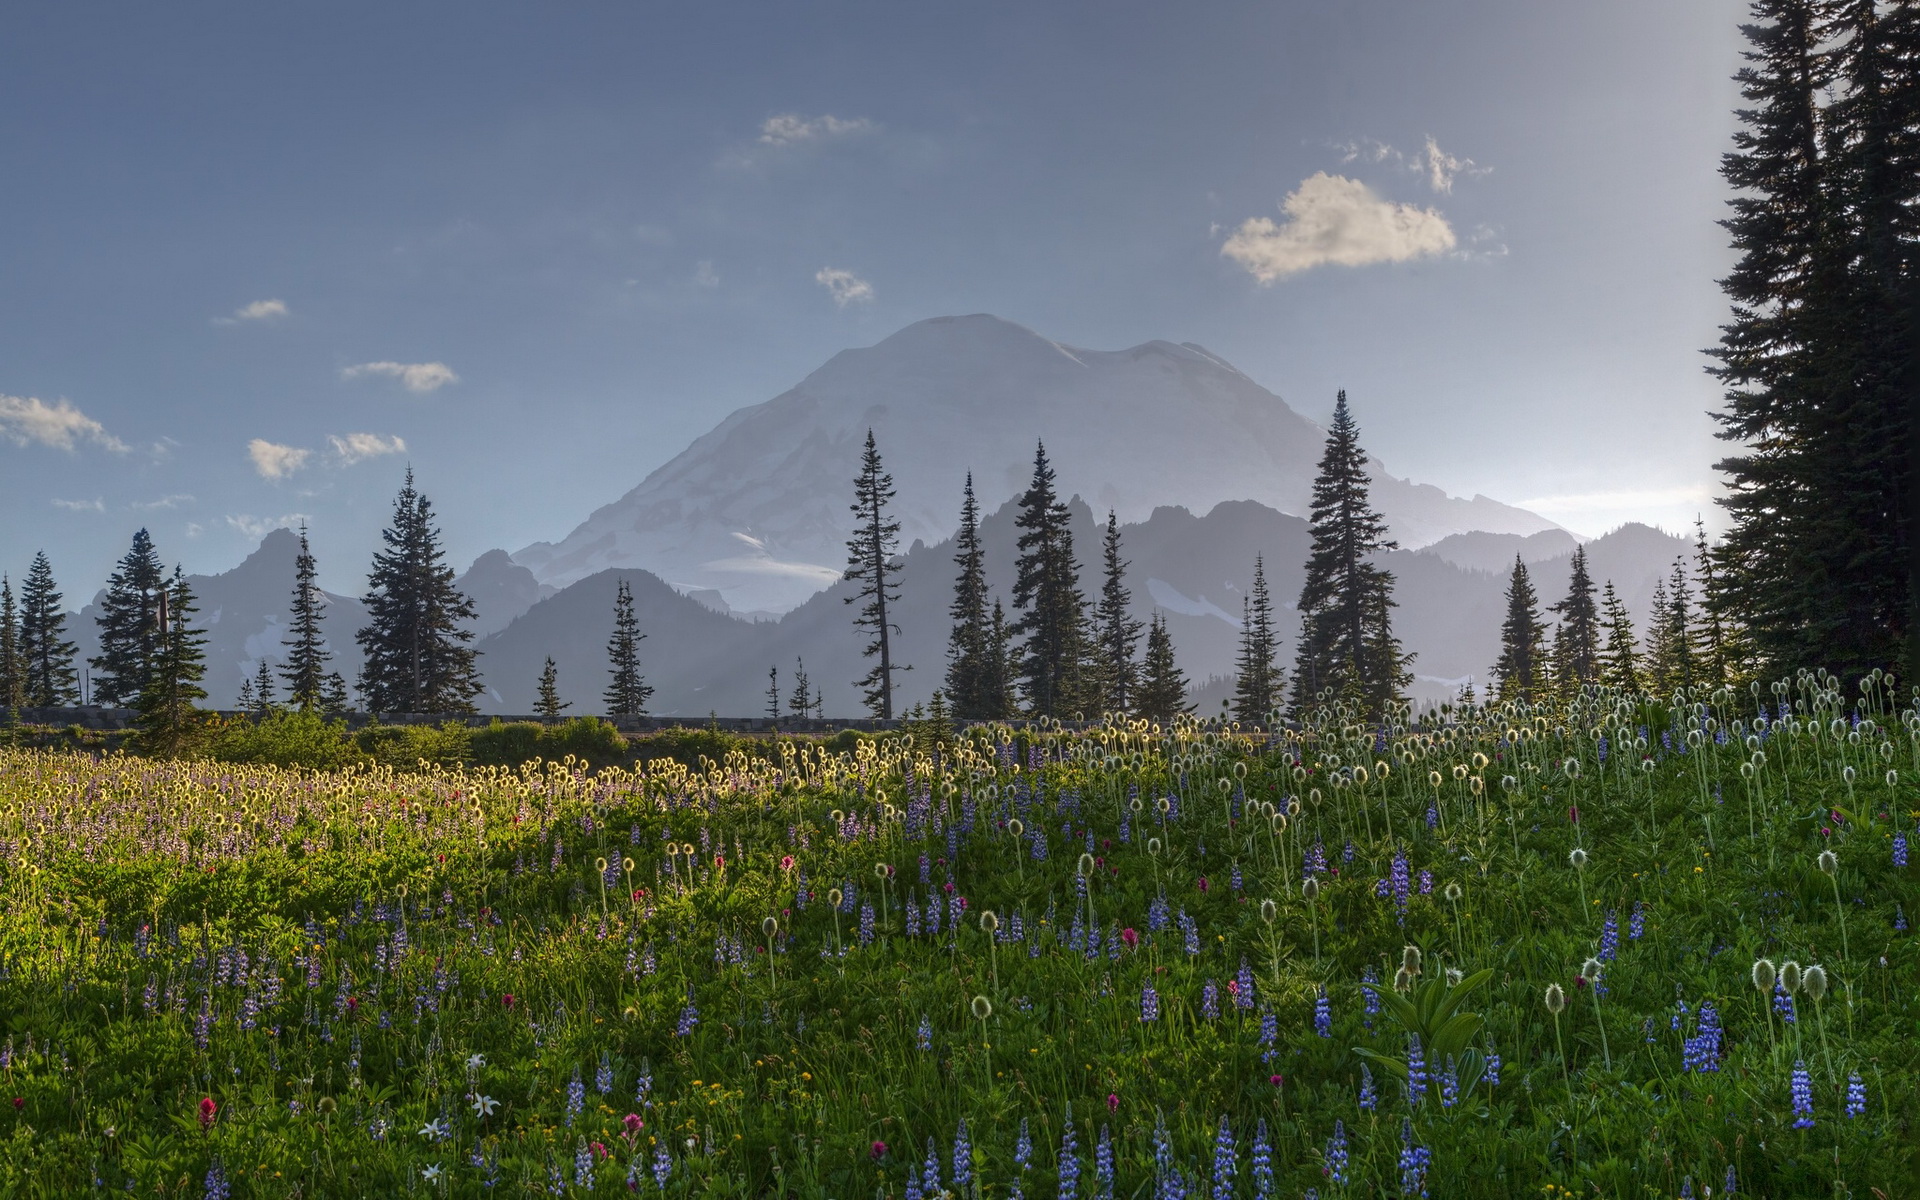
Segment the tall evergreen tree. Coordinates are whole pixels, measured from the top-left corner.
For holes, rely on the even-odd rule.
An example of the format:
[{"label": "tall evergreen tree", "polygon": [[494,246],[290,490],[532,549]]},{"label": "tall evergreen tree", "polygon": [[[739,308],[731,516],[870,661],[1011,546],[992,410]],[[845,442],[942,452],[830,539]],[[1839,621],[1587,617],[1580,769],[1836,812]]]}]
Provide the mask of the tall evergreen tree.
[{"label": "tall evergreen tree", "polygon": [[145,687],[136,700],[136,742],[143,753],[156,756],[176,756],[190,747],[201,728],[201,714],[195,702],[208,696],[201,684],[205,671],[204,651],[205,633],[194,628],[191,617],[197,610],[194,596],[178,566],[170,580],[163,582],[157,622],[159,641]]},{"label": "tall evergreen tree", "polygon": [[99,655],[88,660],[93,672],[91,679],[92,702],[110,707],[131,704],[144,688],[161,640],[155,616],[166,573],[146,528],[136,531],[131,546],[108,581],[96,620],[99,630]]},{"label": "tall evergreen tree", "polygon": [[571,707],[571,703],[562,700],[557,688],[557,667],[551,656],[547,656],[538,682],[535,712],[542,720],[550,723],[559,721],[566,709]]},{"label": "tall evergreen tree", "polygon": [[1271,598],[1264,573],[1263,556],[1257,556],[1252,585],[1243,603],[1243,619],[1239,653],[1236,662],[1236,682],[1233,703],[1233,717],[1245,725],[1267,725],[1283,694],[1282,672],[1277,663],[1278,644],[1273,625]]},{"label": "tall evergreen tree", "polygon": [[906,669],[893,663],[891,635],[899,630],[888,617],[889,605],[899,602],[898,578],[901,567],[895,556],[900,526],[898,519],[889,515],[886,508],[895,495],[892,477],[883,470],[873,432],[869,428],[855,485],[855,501],[851,508],[857,519],[856,529],[847,543],[848,564],[842,579],[861,585],[845,602],[860,605],[854,624],[869,636],[862,656],[878,660],[865,676],[853,682],[863,690],[863,700],[871,714],[882,719],[893,719],[894,672]]},{"label": "tall evergreen tree", "polygon": [[1121,558],[1121,540],[1115,510],[1109,509],[1103,542],[1104,579],[1100,599],[1093,615],[1103,707],[1127,713],[1134,707],[1139,670],[1134,656],[1145,624],[1130,615],[1132,596],[1125,583],[1125,573],[1128,563]]},{"label": "tall evergreen tree", "polygon": [[781,704],[782,698],[779,685],[778,670],[777,665],[770,665],[769,672],[769,686],[766,694],[767,704],[766,715],[770,722],[777,722],[781,712]]},{"label": "tall evergreen tree", "polygon": [[1671,673],[1673,659],[1671,626],[1672,608],[1664,580],[1658,580],[1655,585],[1648,614],[1643,659],[1642,681],[1649,692],[1663,694],[1670,692],[1675,683]]},{"label": "tall evergreen tree", "polygon": [[1633,621],[1626,605],[1618,596],[1612,581],[1608,580],[1603,588],[1601,612],[1606,638],[1599,664],[1600,680],[1609,686],[1630,692],[1638,691],[1643,683]]},{"label": "tall evergreen tree", "polygon": [[1699,665],[1703,680],[1715,687],[1733,680],[1737,654],[1737,621],[1734,614],[1724,611],[1723,598],[1703,520],[1696,518],[1694,569],[1699,585],[1699,614],[1697,638]]},{"label": "tall evergreen tree", "polygon": [[19,613],[10,578],[0,574],[0,709],[12,709],[26,706],[26,678],[25,661],[21,650]]},{"label": "tall evergreen tree", "polygon": [[1656,613],[1650,628],[1648,652],[1648,673],[1657,690],[1664,692],[1677,688],[1690,688],[1701,681],[1695,645],[1693,595],[1683,559],[1676,559],[1664,587],[1656,590]]},{"label": "tall evergreen tree", "polygon": [[979,696],[982,708],[975,719],[1002,720],[1014,716],[1018,707],[1017,687],[1021,657],[1002,603],[996,597],[989,620],[987,642],[983,663],[984,669]]},{"label": "tall evergreen tree", "polygon": [[483,688],[476,667],[477,652],[468,645],[474,634],[461,623],[474,619],[473,602],[455,587],[455,572],[446,565],[429,500],[416,490],[410,467],[396,500],[392,525],[382,533],[386,549],[376,553],[365,602],[371,622],[355,635],[365,654],[359,690],[374,712],[473,713],[473,699]]},{"label": "tall evergreen tree", "polygon": [[1036,716],[1056,717],[1076,710],[1085,701],[1086,607],[1073,547],[1070,512],[1055,490],[1055,476],[1042,443],[1037,449],[1032,484],[1020,499],[1016,525],[1020,530],[1013,603],[1021,613],[1011,631],[1023,637],[1018,674],[1029,709]]},{"label": "tall evergreen tree", "polygon": [[611,680],[602,698],[609,714],[616,716],[643,716],[654,689],[645,683],[640,670],[639,644],[647,635],[640,632],[628,581],[622,577],[617,585],[613,631],[607,647]]},{"label": "tall evergreen tree", "polygon": [[[317,565],[310,549],[307,529],[303,521],[299,531],[299,550],[295,562],[295,581],[290,612],[289,638],[283,640],[287,655],[280,676],[287,689],[287,705],[302,712],[336,711],[328,706],[328,663],[332,657],[320,628],[325,598],[317,583]],[[345,707],[343,690],[341,708]]]},{"label": "tall evergreen tree", "polygon": [[346,682],[338,672],[331,672],[326,677],[326,682],[320,697],[319,708],[321,712],[330,716],[344,713],[350,710],[351,703]]},{"label": "tall evergreen tree", "polygon": [[1554,638],[1554,659],[1559,686],[1568,694],[1576,692],[1580,686],[1599,681],[1600,628],[1599,614],[1594,601],[1595,587],[1589,574],[1585,547],[1577,547],[1572,558],[1568,593],[1561,601],[1549,607],[1548,611],[1558,614],[1561,619]]},{"label": "tall evergreen tree", "polygon": [[1499,700],[1539,700],[1545,683],[1545,635],[1534,589],[1524,562],[1517,554],[1506,593],[1507,613],[1502,629],[1501,654],[1490,670]]},{"label": "tall evergreen tree", "polygon": [[796,666],[794,687],[789,698],[789,709],[792,714],[802,720],[807,719],[816,706],[816,701],[811,688],[811,684],[802,659],[796,657]]},{"label": "tall evergreen tree", "polygon": [[1312,543],[1299,605],[1301,624],[1293,682],[1292,709],[1304,711],[1323,690],[1358,698],[1368,716],[1376,719],[1397,703],[1411,676],[1412,655],[1403,653],[1391,627],[1393,575],[1372,559],[1399,546],[1387,536],[1386,519],[1370,504],[1366,456],[1344,392],[1340,391],[1312,494],[1310,527]]},{"label": "tall evergreen tree", "polygon": [[988,660],[990,634],[983,548],[980,536],[978,507],[970,471],[966,478],[954,563],[959,568],[949,612],[952,624],[949,641],[945,688],[954,716],[965,719],[979,719],[991,716],[994,702],[989,693],[989,678],[995,672]]},{"label": "tall evergreen tree", "polygon": [[251,679],[254,705],[263,716],[275,707],[275,693],[273,673],[270,664],[263,656],[258,662],[255,677]]},{"label": "tall evergreen tree", "polygon": [[1187,680],[1176,662],[1173,645],[1163,614],[1156,612],[1148,626],[1136,712],[1142,717],[1166,725],[1170,725],[1175,716],[1189,710],[1186,702]]},{"label": "tall evergreen tree", "polygon": [[39,551],[31,563],[20,594],[19,652],[24,665],[24,693],[27,707],[57,707],[77,704],[79,697],[77,676],[74,664],[76,646],[65,637],[66,615],[47,555]]}]

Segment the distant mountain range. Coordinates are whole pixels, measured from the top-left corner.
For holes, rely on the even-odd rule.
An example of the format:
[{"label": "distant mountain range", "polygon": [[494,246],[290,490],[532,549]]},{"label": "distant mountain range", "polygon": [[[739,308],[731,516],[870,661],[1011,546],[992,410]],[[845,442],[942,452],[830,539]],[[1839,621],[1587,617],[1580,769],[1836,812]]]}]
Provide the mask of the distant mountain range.
[{"label": "distant mountain range", "polygon": [[[1228,363],[1198,345],[1154,341],[1122,351],[1094,351],[1063,345],[997,316],[975,315],[921,320],[869,348],[842,351],[787,392],[763,404],[739,410],[556,543],[538,542],[512,555],[543,583],[564,586],[608,569],[646,568],[680,590],[716,589],[733,611],[784,613],[837,580],[845,562],[851,487],[861,445],[870,427],[895,484],[904,545],[941,540],[955,529],[964,477],[971,470],[983,507],[1022,493],[1031,476],[1036,440],[1045,440],[1062,495],[1079,494],[1102,516],[1112,507],[1124,521],[1142,521],[1163,504],[1205,513],[1222,501],[1251,500],[1304,516],[1325,432]],[[1404,547],[1417,548],[1468,531],[1529,535],[1558,529],[1543,517],[1479,496],[1467,501],[1393,476],[1373,461],[1373,498]],[[1364,437],[1368,401],[1355,397]]]}]

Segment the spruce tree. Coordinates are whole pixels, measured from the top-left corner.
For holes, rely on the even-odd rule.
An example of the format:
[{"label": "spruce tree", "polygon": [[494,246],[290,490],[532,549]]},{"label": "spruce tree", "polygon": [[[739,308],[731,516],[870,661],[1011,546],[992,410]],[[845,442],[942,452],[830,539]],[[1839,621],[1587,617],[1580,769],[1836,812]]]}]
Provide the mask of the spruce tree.
[{"label": "spruce tree", "polygon": [[983,550],[979,530],[979,513],[970,471],[966,479],[954,561],[959,570],[950,609],[951,626],[945,688],[954,715],[967,720],[994,717],[989,679],[995,672],[988,660],[990,635]]},{"label": "spruce tree", "polygon": [[1566,695],[1576,694],[1580,686],[1596,682],[1599,677],[1600,623],[1594,599],[1595,588],[1589,573],[1584,545],[1576,548],[1572,557],[1569,586],[1566,597],[1547,609],[1561,617],[1554,639],[1554,659],[1558,684]]},{"label": "spruce tree", "polygon": [[1502,629],[1501,654],[1489,671],[1500,700],[1539,700],[1545,683],[1544,636],[1536,594],[1524,562],[1517,554],[1506,593],[1507,613]]},{"label": "spruce tree", "polygon": [[235,707],[238,712],[249,712],[254,710],[256,706],[254,690],[254,681],[252,676],[244,676],[236,697]]},{"label": "spruce tree", "polygon": [[[324,595],[317,584],[317,565],[310,549],[307,528],[303,522],[299,531],[299,550],[295,562],[295,581],[290,612],[289,638],[281,642],[288,650],[280,675],[287,689],[287,705],[299,711],[340,711],[329,706],[327,665],[332,657],[320,628]],[[343,686],[340,708],[345,708]]]},{"label": "spruce tree", "polygon": [[851,507],[858,521],[847,544],[848,564],[842,579],[861,585],[844,603],[860,605],[854,624],[869,637],[862,654],[878,660],[865,676],[855,682],[871,715],[884,719],[893,719],[894,672],[907,669],[893,664],[891,635],[899,630],[889,619],[888,608],[899,601],[898,578],[901,566],[895,559],[900,523],[886,511],[895,493],[891,476],[883,471],[873,432],[869,428],[855,485],[855,501]]},{"label": "spruce tree", "polygon": [[59,707],[77,704],[79,697],[74,659],[76,646],[65,637],[66,613],[46,553],[38,552],[31,563],[20,594],[20,616],[19,651],[24,667],[23,693],[26,707]]},{"label": "spruce tree", "polygon": [[410,467],[395,502],[392,526],[382,533],[386,549],[376,553],[365,602],[371,622],[355,635],[366,656],[358,685],[369,707],[375,712],[468,714],[474,712],[473,698],[483,690],[476,666],[477,652],[468,645],[474,634],[461,624],[474,618],[473,602],[455,587],[455,572],[446,564],[428,498],[416,491]]},{"label": "spruce tree", "polygon": [[255,677],[251,680],[254,704],[262,715],[269,713],[275,706],[275,700],[273,674],[269,662],[264,657],[258,661]]},{"label": "spruce tree", "polygon": [[1663,589],[1656,590],[1656,612],[1649,639],[1649,675],[1654,679],[1656,690],[1666,692],[1678,688],[1690,688],[1700,681],[1696,652],[1692,592],[1683,559],[1676,559]]},{"label": "spruce tree", "polygon": [[637,717],[645,715],[647,703],[655,689],[645,684],[640,667],[639,644],[647,635],[640,632],[628,581],[622,577],[617,584],[613,630],[607,648],[611,680],[602,697],[609,715]]},{"label": "spruce tree", "polygon": [[346,682],[338,672],[331,672],[327,676],[320,698],[319,708],[322,713],[331,716],[342,714],[350,710],[351,703]]},{"label": "spruce tree", "polygon": [[766,715],[770,722],[778,722],[781,710],[781,695],[779,685],[777,665],[770,665],[769,672],[769,686],[766,694],[767,704]]},{"label": "spruce tree", "polygon": [[562,700],[557,688],[557,667],[552,657],[547,655],[538,684],[535,712],[542,720],[550,723],[559,721],[563,713],[571,704]]},{"label": "spruce tree", "polygon": [[1387,536],[1385,517],[1370,504],[1366,453],[1359,444],[1358,433],[1343,390],[1338,393],[1334,415],[1313,488],[1310,525],[1312,544],[1299,603],[1301,627],[1293,679],[1292,706],[1296,713],[1306,710],[1322,692],[1357,697],[1369,719],[1378,719],[1401,701],[1401,692],[1411,680],[1411,655],[1402,652],[1391,626],[1393,575],[1372,559],[1399,546]]},{"label": "spruce tree", "polygon": [[977,719],[1000,720],[1012,717],[1018,709],[1017,684],[1021,659],[1018,648],[1014,643],[1012,629],[1000,600],[996,597],[989,622],[980,694],[981,710],[977,715]]},{"label": "spruce tree", "polygon": [[21,651],[19,613],[10,578],[0,574],[0,708],[11,710],[25,706],[26,686],[25,662]]},{"label": "spruce tree", "polygon": [[1599,679],[1609,686],[1630,692],[1638,691],[1642,684],[1639,655],[1636,646],[1635,632],[1631,616],[1624,602],[1618,597],[1612,581],[1608,580],[1603,589],[1601,610],[1606,639],[1599,663]]},{"label": "spruce tree", "polygon": [[1673,660],[1671,623],[1672,607],[1664,580],[1658,580],[1652,595],[1646,630],[1643,681],[1648,691],[1657,695],[1669,694],[1675,682],[1671,672]]},{"label": "spruce tree", "polygon": [[208,696],[203,686],[205,633],[194,628],[190,617],[197,611],[194,596],[178,566],[171,579],[162,585],[157,624],[159,641],[145,688],[136,699],[136,742],[142,753],[162,757],[179,755],[191,747],[202,727],[201,714],[195,702]]},{"label": "spruce tree", "polygon": [[1013,602],[1020,615],[1011,632],[1022,637],[1018,675],[1031,714],[1058,718],[1085,701],[1086,602],[1080,589],[1068,509],[1055,493],[1055,476],[1042,443],[1037,449],[1032,484],[1020,499],[1016,525],[1020,530]]},{"label": "spruce tree", "polygon": [[1282,673],[1277,664],[1278,645],[1273,625],[1271,600],[1264,574],[1263,556],[1257,556],[1251,589],[1243,604],[1243,619],[1239,653],[1236,662],[1236,683],[1233,704],[1233,717],[1242,724],[1265,726],[1272,721],[1272,712],[1279,703],[1283,693]]},{"label": "spruce tree", "polygon": [[795,682],[789,698],[789,707],[792,714],[802,720],[807,719],[815,705],[811,684],[802,659],[796,658]]},{"label": "spruce tree", "polygon": [[1093,615],[1103,707],[1121,712],[1131,712],[1134,705],[1139,669],[1134,656],[1145,624],[1130,615],[1132,597],[1124,582],[1128,563],[1121,558],[1121,544],[1116,512],[1110,508],[1103,541],[1104,579],[1100,598]]},{"label": "spruce tree", "polygon": [[1177,715],[1186,711],[1187,680],[1176,662],[1173,646],[1164,615],[1156,612],[1148,626],[1136,712],[1142,717],[1169,726]]},{"label": "spruce tree", "polygon": [[1699,585],[1699,625],[1697,638],[1700,670],[1704,681],[1716,687],[1733,681],[1738,650],[1738,621],[1734,614],[1724,611],[1724,602],[1703,520],[1696,518],[1696,527],[1694,568]]},{"label": "spruce tree", "polygon": [[108,580],[96,620],[99,630],[99,655],[88,660],[93,670],[91,681],[92,702],[111,707],[129,706],[144,689],[160,641],[155,612],[167,575],[146,528],[134,533],[131,547]]}]

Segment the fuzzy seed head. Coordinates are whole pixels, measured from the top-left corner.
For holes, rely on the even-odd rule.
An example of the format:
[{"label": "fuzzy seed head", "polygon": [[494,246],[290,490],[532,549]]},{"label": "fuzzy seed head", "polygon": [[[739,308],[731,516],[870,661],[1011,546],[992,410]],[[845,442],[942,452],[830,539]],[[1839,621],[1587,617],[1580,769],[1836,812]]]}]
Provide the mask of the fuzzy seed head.
[{"label": "fuzzy seed head", "polygon": [[1831,849],[1821,851],[1816,860],[1816,864],[1819,870],[1830,876],[1836,874],[1838,863],[1837,856]]},{"label": "fuzzy seed head", "polygon": [[842,903],[843,897],[842,891],[838,888],[833,888],[828,891],[827,898],[830,906],[837,908]]},{"label": "fuzzy seed head", "polygon": [[1161,850],[1161,840],[1157,837],[1148,838],[1147,849],[1150,855],[1157,857]]},{"label": "fuzzy seed head", "polygon": [[1320,886],[1316,878],[1310,877],[1302,882],[1301,889],[1303,897],[1308,903],[1314,902],[1319,894]]},{"label": "fuzzy seed head", "polygon": [[1796,994],[1801,987],[1803,976],[1802,968],[1797,962],[1789,961],[1781,965],[1778,980],[1781,987],[1790,995]]},{"label": "fuzzy seed head", "polygon": [[1463,890],[1458,882],[1449,882],[1443,892],[1446,899],[1452,903],[1456,903],[1462,898]]},{"label": "fuzzy seed head", "polygon": [[1777,977],[1776,967],[1770,959],[1760,958],[1755,961],[1751,970],[1751,981],[1756,990],[1762,993],[1771,992]]},{"label": "fuzzy seed head", "polygon": [[1090,877],[1094,870],[1095,866],[1094,856],[1089,853],[1083,853],[1078,860],[1077,873],[1082,878]]},{"label": "fuzzy seed head", "polygon": [[1405,945],[1403,949],[1402,969],[1413,975],[1418,975],[1422,968],[1422,953],[1418,947],[1411,945]]},{"label": "fuzzy seed head", "polygon": [[985,1021],[992,1015],[993,1007],[990,1000],[985,995],[976,995],[971,1002],[971,1011],[975,1019]]},{"label": "fuzzy seed head", "polygon": [[1807,967],[1802,971],[1801,988],[1817,1003],[1822,1000],[1827,990],[1828,982],[1827,975],[1822,966],[1815,964]]},{"label": "fuzzy seed head", "polygon": [[1603,968],[1603,964],[1596,957],[1590,957],[1583,962],[1580,974],[1589,980],[1594,980],[1598,978]]},{"label": "fuzzy seed head", "polygon": [[774,936],[778,929],[778,919],[772,916],[768,916],[762,919],[761,928],[764,936],[770,939]]},{"label": "fuzzy seed head", "polygon": [[1260,916],[1263,922],[1269,925],[1273,924],[1277,916],[1277,906],[1272,899],[1264,899],[1260,906]]},{"label": "fuzzy seed head", "polygon": [[1583,849],[1577,847],[1569,853],[1569,863],[1577,870],[1583,870],[1588,861],[1589,856]]},{"label": "fuzzy seed head", "polygon": [[1565,992],[1558,983],[1548,984],[1545,993],[1545,1006],[1550,1014],[1557,1015],[1565,1009]]},{"label": "fuzzy seed head", "polygon": [[996,913],[991,910],[983,910],[980,916],[980,925],[983,931],[990,935],[996,932],[999,926],[999,920]]}]

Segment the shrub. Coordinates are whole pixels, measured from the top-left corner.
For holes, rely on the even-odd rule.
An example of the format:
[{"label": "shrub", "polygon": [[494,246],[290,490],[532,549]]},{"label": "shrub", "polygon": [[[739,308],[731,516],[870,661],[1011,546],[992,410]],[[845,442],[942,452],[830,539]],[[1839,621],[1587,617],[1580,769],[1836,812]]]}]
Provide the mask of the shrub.
[{"label": "shrub", "polygon": [[472,731],[465,724],[448,722],[440,726],[422,725],[372,725],[357,732],[352,739],[356,748],[376,763],[402,769],[413,769],[422,761],[435,765],[450,766],[464,765],[469,760]]},{"label": "shrub", "polygon": [[314,712],[279,711],[257,720],[239,719],[223,725],[210,741],[211,757],[225,762],[332,770],[364,757],[352,740],[342,719],[329,720]]},{"label": "shrub", "polygon": [[470,761],[475,764],[516,767],[536,759],[556,761],[571,755],[593,767],[603,767],[622,762],[628,755],[628,743],[614,726],[598,718],[580,717],[552,726],[529,722],[495,722],[484,728],[472,731],[469,740]]}]

